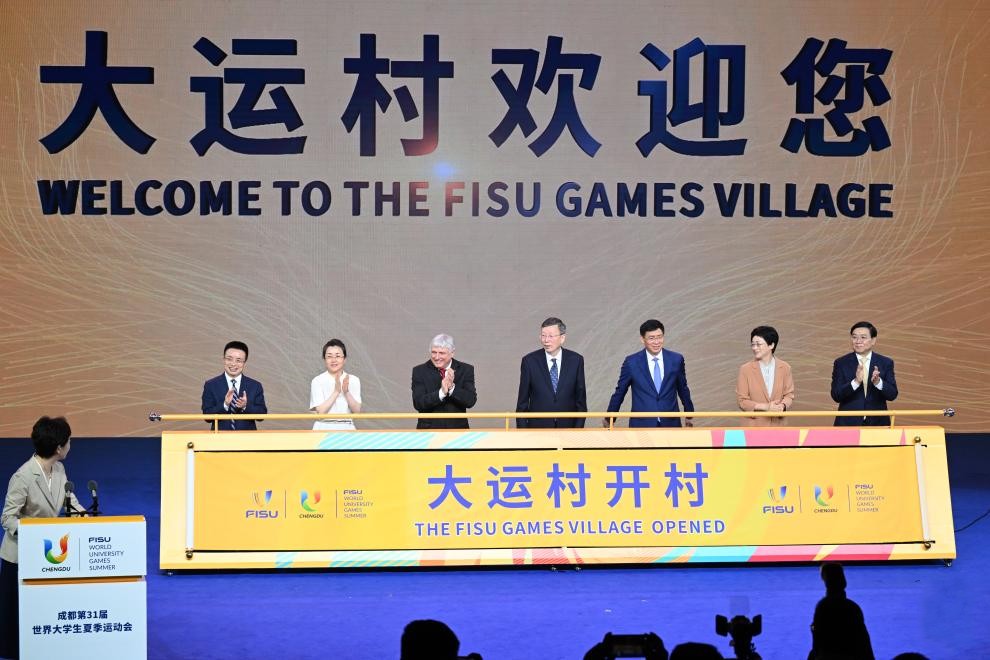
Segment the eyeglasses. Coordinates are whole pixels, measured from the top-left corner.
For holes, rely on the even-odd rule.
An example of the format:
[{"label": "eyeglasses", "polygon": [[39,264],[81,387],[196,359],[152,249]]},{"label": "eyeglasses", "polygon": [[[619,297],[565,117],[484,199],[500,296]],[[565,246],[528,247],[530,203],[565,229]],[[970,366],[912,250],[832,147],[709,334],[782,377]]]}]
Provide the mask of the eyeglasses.
[{"label": "eyeglasses", "polygon": [[325,360],[336,359],[343,359],[346,357],[342,354],[328,354],[326,355],[325,356]]},{"label": "eyeglasses", "polygon": [[541,341],[546,340],[550,340],[558,338],[563,335],[559,334],[555,335],[551,335],[541,334],[540,337]]},{"label": "eyeglasses", "polygon": [[224,363],[239,364],[244,364],[246,360],[239,358],[235,358],[224,356]]}]

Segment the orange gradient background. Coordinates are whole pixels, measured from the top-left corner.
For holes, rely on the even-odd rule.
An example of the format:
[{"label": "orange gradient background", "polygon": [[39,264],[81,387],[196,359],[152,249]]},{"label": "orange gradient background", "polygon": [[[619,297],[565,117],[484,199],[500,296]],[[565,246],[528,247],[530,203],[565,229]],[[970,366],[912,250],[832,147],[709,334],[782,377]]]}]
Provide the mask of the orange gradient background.
[{"label": "orange gradient background", "polygon": [[[457,357],[477,367],[478,411],[514,410],[520,356],[538,347],[539,322],[556,315],[568,323],[567,347],[585,355],[589,410],[604,410],[624,356],[639,348],[638,325],[657,317],[667,326],[667,348],[683,353],[697,410],[733,410],[736,370],[749,356],[749,330],[770,323],[782,334],[777,354],[794,368],[797,410],[832,409],[828,393],[832,359],[850,350],[847,331],[854,321],[869,319],[881,329],[876,351],[895,358],[900,392],[897,409],[956,407],[960,416],[944,423],[949,431],[986,431],[990,425],[987,365],[990,272],[988,78],[990,2],[626,3],[284,2],[59,3],[15,1],[3,3],[0,157],[0,436],[24,436],[41,414],[66,414],[76,435],[158,435],[147,412],[198,412],[202,381],[220,372],[223,343],[240,338],[252,348],[246,374],[263,381],[271,412],[305,412],[310,380],[324,368],[319,349],[332,336],[348,344],[347,370],[361,377],[366,412],[410,412],[409,369],[427,358],[429,338],[442,331],[457,338]],[[634,145],[648,127],[648,99],[636,95],[637,80],[670,79],[637,54],[650,41],[668,53],[698,36],[707,43],[746,45],[745,119],[720,137],[749,139],[743,157],[682,157],[660,146],[644,159]],[[893,147],[856,158],[822,158],[778,146],[794,109],[794,92],[779,75],[809,37],[845,39],[851,48],[889,48],[894,57],[883,79],[893,100],[852,117],[882,116]],[[295,58],[231,57],[221,66],[303,67],[307,83],[287,87],[309,140],[299,156],[244,156],[215,145],[200,159],[188,142],[203,126],[203,95],[189,92],[189,77],[220,74],[191,47],[202,36],[228,50],[232,38],[294,38],[300,46]],[[581,118],[603,148],[591,159],[565,134],[539,159],[518,130],[499,149],[487,138],[506,110],[492,80],[492,48],[546,48],[547,35],[563,36],[565,52],[594,52],[603,57],[595,87],[575,92]],[[356,56],[360,33],[377,33],[379,57],[422,59],[422,34],[439,34],[441,58],[454,61],[455,78],[440,82],[440,145],[430,156],[404,157],[399,139],[421,137],[422,121],[404,123],[396,103],[378,117],[378,155],[364,159],[340,119],[355,84],[342,59]],[[261,180],[262,216],[42,216],[37,179],[123,179],[128,190],[143,180]],[[65,119],[78,96],[78,86],[39,83],[39,66],[82,64],[86,29],[108,31],[110,65],[154,66],[155,84],[116,87],[122,105],[140,127],[158,139],[146,156],[131,151],[98,115],[78,142],[52,156],[38,142]],[[892,220],[720,218],[710,189],[713,182],[770,182],[779,196],[790,181],[807,195],[816,183],[893,183]],[[552,206],[556,188],[568,181],[591,182],[701,182],[707,209],[701,218],[563,218]],[[443,217],[443,181],[543,182],[543,208],[537,218],[470,216],[466,205]],[[352,215],[343,181],[430,181],[430,217],[387,216]],[[333,207],[325,216],[281,215],[272,180],[325,180],[334,191]],[[552,112],[556,88],[546,97],[535,90],[530,108],[541,132]],[[673,129],[681,137],[700,140],[699,121]],[[280,126],[241,131],[246,136],[285,136]],[[421,103],[419,82],[381,79],[389,91],[406,82]],[[240,90],[226,86],[226,111]],[[505,67],[514,82],[519,67]]]}]

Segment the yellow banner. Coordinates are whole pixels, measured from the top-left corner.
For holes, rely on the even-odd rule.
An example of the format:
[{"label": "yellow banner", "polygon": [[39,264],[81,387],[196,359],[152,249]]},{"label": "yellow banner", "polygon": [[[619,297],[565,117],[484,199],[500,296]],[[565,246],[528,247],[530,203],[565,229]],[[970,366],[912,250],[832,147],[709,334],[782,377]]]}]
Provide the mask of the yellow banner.
[{"label": "yellow banner", "polygon": [[917,542],[923,539],[914,448],[910,446],[717,449],[611,449],[323,452],[319,451],[208,451],[195,454],[194,546],[196,550],[261,551],[445,549],[655,546],[732,546]]}]

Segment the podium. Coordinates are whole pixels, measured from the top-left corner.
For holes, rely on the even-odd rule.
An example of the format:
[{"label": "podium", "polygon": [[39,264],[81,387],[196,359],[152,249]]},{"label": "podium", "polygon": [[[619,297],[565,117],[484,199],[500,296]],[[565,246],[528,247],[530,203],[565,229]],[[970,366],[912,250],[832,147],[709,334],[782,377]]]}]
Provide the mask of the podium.
[{"label": "podium", "polygon": [[69,657],[138,660],[147,658],[146,526],[143,515],[108,517],[23,519],[19,522],[18,551],[20,656],[24,658]]},{"label": "podium", "polygon": [[348,568],[581,564],[866,561],[953,559],[956,555],[943,428],[919,427],[809,427],[467,430],[170,432],[162,433],[161,569],[172,570]]}]

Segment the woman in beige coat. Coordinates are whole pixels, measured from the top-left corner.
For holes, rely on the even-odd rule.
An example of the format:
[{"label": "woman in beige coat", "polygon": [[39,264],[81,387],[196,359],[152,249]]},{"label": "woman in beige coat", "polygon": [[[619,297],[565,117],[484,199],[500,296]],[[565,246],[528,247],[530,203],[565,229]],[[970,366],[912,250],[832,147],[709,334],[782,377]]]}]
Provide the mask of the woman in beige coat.
[{"label": "woman in beige coat", "polygon": [[[60,462],[70,453],[71,429],[64,417],[52,418],[44,416],[35,423],[31,436],[35,453],[11,476],[0,520],[4,531],[0,554],[0,658],[18,658],[18,616],[17,541],[20,518],[57,518],[65,500],[66,473]],[[70,505],[78,511],[83,510],[74,494],[69,493]]]},{"label": "woman in beige coat", "polygon": [[[780,359],[776,359],[774,355],[779,339],[777,331],[771,326],[760,326],[751,331],[751,348],[754,358],[740,366],[736,388],[737,403],[740,410],[748,412],[781,412],[789,410],[793,406],[794,394],[794,384],[789,364]],[[785,423],[785,417],[757,417],[746,420],[749,425],[779,425]]]}]

